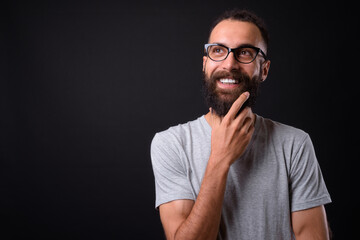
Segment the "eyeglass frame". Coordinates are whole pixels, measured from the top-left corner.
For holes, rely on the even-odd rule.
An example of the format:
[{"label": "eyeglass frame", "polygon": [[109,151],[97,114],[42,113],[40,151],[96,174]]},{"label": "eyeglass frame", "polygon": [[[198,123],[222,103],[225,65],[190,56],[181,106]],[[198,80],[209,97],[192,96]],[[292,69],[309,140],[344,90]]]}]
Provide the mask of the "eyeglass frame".
[{"label": "eyeglass frame", "polygon": [[[204,44],[206,56],[210,58],[212,61],[219,62],[226,60],[230,53],[231,51],[232,53],[233,51],[235,60],[241,63],[245,64],[249,64],[253,62],[255,60],[259,53],[261,53],[266,62],[268,59],[265,53],[259,48],[249,44],[245,44],[240,46],[236,48],[231,48],[226,46],[222,44],[216,43],[207,43],[209,44]],[[235,52],[237,50],[241,48],[250,48],[256,50],[256,54],[254,58],[249,62],[241,62],[241,61],[237,59]],[[224,59],[220,60],[215,60],[210,57],[208,52],[208,48],[211,46],[220,46],[225,48],[229,51],[228,52]]]}]

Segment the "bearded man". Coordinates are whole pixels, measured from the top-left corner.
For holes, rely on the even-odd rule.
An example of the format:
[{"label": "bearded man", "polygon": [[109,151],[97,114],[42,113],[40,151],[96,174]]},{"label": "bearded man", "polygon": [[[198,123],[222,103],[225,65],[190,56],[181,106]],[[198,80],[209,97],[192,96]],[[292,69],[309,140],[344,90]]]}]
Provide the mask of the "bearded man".
[{"label": "bearded man", "polygon": [[258,239],[272,239],[276,240],[287,239],[329,239],[324,204],[332,202],[322,176],[309,135],[303,131],[262,117],[252,112],[259,86],[268,76],[271,61],[267,58],[268,34],[262,20],[249,11],[233,10],[224,13],[213,25],[205,50],[206,54],[203,58],[204,88],[205,98],[209,106],[209,112],[193,121],[170,128],[155,135],[151,147],[151,155],[156,187],[156,203],[167,239]]}]

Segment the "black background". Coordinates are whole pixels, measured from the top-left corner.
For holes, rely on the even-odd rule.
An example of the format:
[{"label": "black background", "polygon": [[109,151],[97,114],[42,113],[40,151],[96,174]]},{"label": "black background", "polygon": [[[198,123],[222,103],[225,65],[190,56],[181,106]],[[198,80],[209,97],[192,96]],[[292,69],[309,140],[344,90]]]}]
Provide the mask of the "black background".
[{"label": "black background", "polygon": [[265,20],[270,32],[270,75],[263,85],[254,113],[303,129],[310,134],[333,203],[326,206],[328,217],[335,239],[351,239],[358,225],[354,218],[359,209],[357,198],[358,181],[356,175],[357,152],[356,115],[357,110],[356,91],[358,79],[358,28],[359,17],[355,14],[356,2],[352,5],[342,1],[317,2],[291,1],[191,1],[165,2],[143,1],[9,1],[1,4],[1,66],[0,97],[1,101],[0,166],[0,214],[2,222],[0,233],[2,240],[29,236],[52,239],[164,239],[158,213],[154,208],[154,184],[149,152],[150,143],[154,133],[174,125],[195,119],[207,111],[200,92],[203,45],[207,40],[209,26],[217,15],[232,7],[252,9]]}]

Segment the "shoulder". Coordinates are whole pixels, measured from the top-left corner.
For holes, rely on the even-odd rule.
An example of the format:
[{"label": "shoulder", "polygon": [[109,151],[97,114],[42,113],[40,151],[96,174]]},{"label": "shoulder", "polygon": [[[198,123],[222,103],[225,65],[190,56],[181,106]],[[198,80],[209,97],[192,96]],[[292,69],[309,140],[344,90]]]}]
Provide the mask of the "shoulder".
[{"label": "shoulder", "polygon": [[305,141],[305,139],[309,138],[309,134],[304,131],[298,128],[285,124],[266,118],[260,117],[262,116],[257,116],[258,126],[259,130],[258,133],[260,136],[262,135],[271,139],[277,142],[286,143],[295,143],[300,144]]},{"label": "shoulder", "polygon": [[174,149],[174,150],[183,148],[183,147],[189,140],[189,138],[193,138],[198,136],[199,132],[203,132],[208,130],[206,125],[205,127],[204,120],[205,122],[204,115],[194,120],[185,123],[172,126],[165,130],[156,133],[153,138],[151,145],[151,149],[168,148]]},{"label": "shoulder", "polygon": [[293,175],[298,169],[302,169],[306,165],[310,166],[315,166],[317,163],[314,147],[310,138],[309,134],[302,130],[298,128],[281,123],[268,119],[260,117],[259,126],[257,137],[258,142],[262,143],[262,148],[269,148],[273,150],[279,156],[283,156],[284,162],[286,164],[289,175]]},{"label": "shoulder", "polygon": [[257,117],[258,125],[257,133],[256,139],[260,142],[264,142],[265,146],[272,147],[277,152],[281,152],[288,160],[293,159],[299,153],[301,149],[306,149],[312,152],[313,146],[309,134],[302,130],[298,128],[285,124],[269,119],[261,117]]},{"label": "shoulder", "polygon": [[162,144],[166,143],[181,144],[185,141],[185,139],[192,135],[196,134],[198,132],[203,130],[207,126],[204,126],[204,121],[206,121],[203,116],[191,121],[189,121],[186,123],[180,124],[173,126],[172,126],[165,130],[156,133],[152,141],[152,144],[158,144],[156,143]]}]

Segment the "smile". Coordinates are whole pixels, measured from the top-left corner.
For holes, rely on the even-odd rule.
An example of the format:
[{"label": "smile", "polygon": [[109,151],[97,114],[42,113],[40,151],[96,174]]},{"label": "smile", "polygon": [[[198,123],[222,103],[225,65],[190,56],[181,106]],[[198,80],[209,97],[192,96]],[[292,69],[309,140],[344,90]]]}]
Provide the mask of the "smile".
[{"label": "smile", "polygon": [[228,90],[235,89],[240,87],[240,84],[238,80],[226,78],[222,78],[224,79],[219,79],[217,82],[217,86],[219,89]]},{"label": "smile", "polygon": [[219,81],[224,84],[235,84],[240,83],[236,80],[232,79],[220,79]]}]

